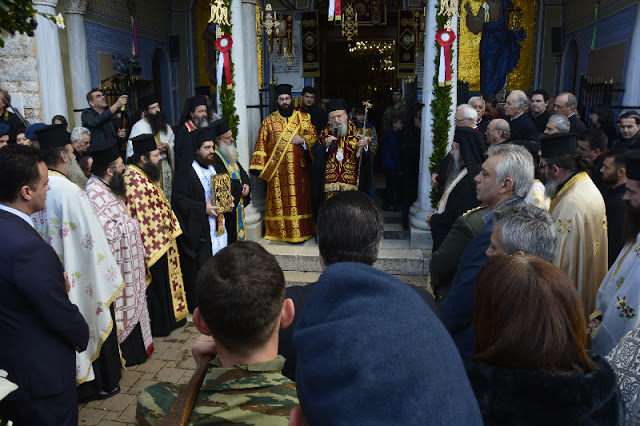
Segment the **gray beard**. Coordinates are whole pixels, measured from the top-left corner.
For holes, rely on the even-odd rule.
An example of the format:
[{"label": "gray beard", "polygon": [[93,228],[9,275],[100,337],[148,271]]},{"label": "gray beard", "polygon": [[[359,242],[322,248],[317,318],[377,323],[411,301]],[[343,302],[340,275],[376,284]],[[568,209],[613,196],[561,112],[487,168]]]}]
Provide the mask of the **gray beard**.
[{"label": "gray beard", "polygon": [[238,153],[236,148],[235,145],[231,144],[228,145],[224,143],[220,143],[218,147],[218,149],[222,154],[225,158],[226,160],[232,164],[236,163],[238,158]]},{"label": "gray beard", "polygon": [[65,152],[65,155],[68,161],[65,167],[65,175],[69,180],[77,185],[83,189],[88,180],[77,161],[72,157],[69,153]]},{"label": "gray beard", "polygon": [[348,126],[347,122],[344,122],[339,124],[335,124],[333,128],[333,136],[338,137],[336,138],[340,139],[346,136],[348,131]]},{"label": "gray beard", "polygon": [[208,122],[206,118],[201,120],[199,119],[192,119],[192,121],[196,127],[196,128],[200,128],[207,127],[209,123]]},{"label": "gray beard", "polygon": [[545,186],[545,196],[550,199],[554,199],[557,194],[560,186],[559,182],[553,179],[549,178],[547,178],[547,180],[544,186]]},{"label": "gray beard", "polygon": [[459,151],[458,150],[454,156],[452,156],[452,160],[449,165],[447,172],[447,180],[444,187],[446,191],[449,186],[456,178],[463,167],[461,160]]}]

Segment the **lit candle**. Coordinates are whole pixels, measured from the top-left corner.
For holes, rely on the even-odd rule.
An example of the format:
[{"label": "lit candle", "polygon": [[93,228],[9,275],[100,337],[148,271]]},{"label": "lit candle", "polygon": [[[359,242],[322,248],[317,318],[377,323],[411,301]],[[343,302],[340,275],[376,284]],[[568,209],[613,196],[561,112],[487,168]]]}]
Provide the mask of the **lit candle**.
[{"label": "lit candle", "polygon": [[356,10],[355,17],[355,22],[357,22],[357,12]]}]

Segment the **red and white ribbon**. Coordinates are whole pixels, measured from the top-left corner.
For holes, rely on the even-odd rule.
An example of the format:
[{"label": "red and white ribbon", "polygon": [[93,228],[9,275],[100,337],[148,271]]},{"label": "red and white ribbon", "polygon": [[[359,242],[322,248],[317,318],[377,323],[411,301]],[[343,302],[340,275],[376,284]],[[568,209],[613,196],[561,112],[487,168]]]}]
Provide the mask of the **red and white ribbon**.
[{"label": "red and white ribbon", "polygon": [[441,85],[451,84],[452,79],[451,58],[451,52],[450,48],[453,44],[456,38],[454,31],[443,28],[436,33],[436,41],[441,47],[440,61],[438,77],[438,84]]},{"label": "red and white ribbon", "polygon": [[329,0],[328,21],[339,20],[337,21],[341,20],[341,0]]},{"label": "red and white ribbon", "polygon": [[232,79],[230,67],[230,61],[229,52],[232,47],[233,43],[232,37],[228,34],[224,34],[224,35],[216,40],[216,47],[222,54],[223,61],[227,87],[230,88],[233,86]]}]

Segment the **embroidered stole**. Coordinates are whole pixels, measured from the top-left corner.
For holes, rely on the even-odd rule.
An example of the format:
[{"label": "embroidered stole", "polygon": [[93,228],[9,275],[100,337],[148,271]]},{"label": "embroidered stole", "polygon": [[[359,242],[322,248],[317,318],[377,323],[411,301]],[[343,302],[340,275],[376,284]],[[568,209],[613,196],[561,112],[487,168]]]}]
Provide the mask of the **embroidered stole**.
[{"label": "embroidered stole", "polygon": [[436,211],[439,215],[445,211],[449,196],[457,184],[466,176],[468,172],[467,167],[461,171],[452,183],[446,188],[444,193],[437,206]]},{"label": "embroidered stole", "polygon": [[[244,226],[245,225],[244,208],[244,204],[241,200],[235,200],[236,206],[236,227],[237,233],[236,233],[238,241],[245,241],[246,237]],[[215,152],[223,162],[227,170],[231,175],[232,179],[238,179],[242,184],[242,180],[239,167],[236,163],[230,164],[221,152],[219,151],[217,145],[215,148]]]},{"label": "embroidered stole", "polygon": [[[208,169],[204,169],[200,166],[196,160],[193,160],[192,166],[203,187],[205,195],[205,203],[215,197],[214,190],[212,187],[211,177],[217,174],[212,165],[209,165]],[[225,231],[224,226],[224,214],[218,214],[216,218],[208,216],[210,231],[210,235],[212,242],[212,246],[217,236],[223,235]]]},{"label": "embroidered stole", "polygon": [[269,182],[277,172],[277,171],[287,152],[293,138],[299,131],[301,124],[301,115],[299,111],[294,111],[292,115],[289,119],[286,127],[280,134],[273,149],[270,157],[267,161],[264,168],[259,177]]}]

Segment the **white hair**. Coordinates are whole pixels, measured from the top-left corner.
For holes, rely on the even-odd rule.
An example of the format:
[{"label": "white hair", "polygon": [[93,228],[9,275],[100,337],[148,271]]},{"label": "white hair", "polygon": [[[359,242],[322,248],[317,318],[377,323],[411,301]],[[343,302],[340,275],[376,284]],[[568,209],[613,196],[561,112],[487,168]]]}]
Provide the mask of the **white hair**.
[{"label": "white hair", "polygon": [[478,118],[477,111],[473,107],[468,104],[462,104],[458,106],[457,110],[463,109],[463,115],[465,119],[468,119],[473,121],[473,123],[476,123]]},{"label": "white hair", "polygon": [[483,104],[483,108],[486,107],[486,104],[484,100],[481,96],[474,96],[469,99],[468,104],[470,105],[474,103],[479,100],[481,100]]},{"label": "white hair", "polygon": [[558,114],[555,114],[550,117],[548,121],[556,123],[557,129],[560,132],[569,132],[570,128],[570,122],[566,116]]},{"label": "white hair", "polygon": [[71,142],[80,141],[82,141],[82,138],[85,134],[90,136],[92,134],[90,132],[87,128],[83,127],[75,127],[72,131],[71,136],[70,138]]},{"label": "white hair", "polygon": [[510,93],[515,95],[516,99],[515,103],[516,107],[519,107],[528,103],[528,98],[524,91],[519,90],[515,90]]}]

